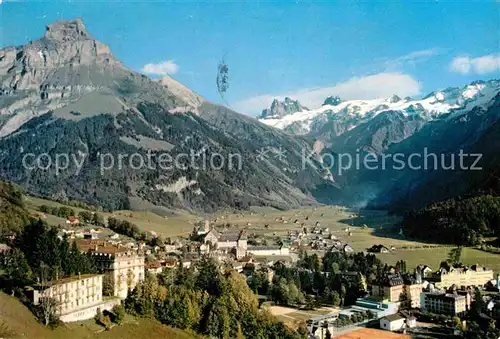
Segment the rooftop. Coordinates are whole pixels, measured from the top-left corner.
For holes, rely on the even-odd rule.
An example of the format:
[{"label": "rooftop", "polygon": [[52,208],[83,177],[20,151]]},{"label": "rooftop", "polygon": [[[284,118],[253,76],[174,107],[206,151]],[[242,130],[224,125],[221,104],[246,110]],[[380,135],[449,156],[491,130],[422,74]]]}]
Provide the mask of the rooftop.
[{"label": "rooftop", "polygon": [[247,247],[247,251],[252,252],[250,251],[263,250],[276,250],[280,249],[280,246],[278,245],[263,245],[261,246],[249,246]]},{"label": "rooftop", "polygon": [[[61,285],[73,282],[90,278],[95,277],[102,276],[102,274],[84,274],[82,275],[76,275],[56,280],[48,282],[45,286],[49,287],[54,286]],[[43,285],[41,284],[37,284],[34,286],[38,287],[42,287]]]},{"label": "rooftop", "polygon": [[452,266],[448,269],[442,267],[436,272],[438,275],[449,274],[453,273],[456,274],[460,274],[470,272],[491,272],[492,270],[486,267],[481,266],[477,265],[473,265],[468,267],[467,266],[461,267],[454,267]]},{"label": "rooftop", "polygon": [[385,319],[392,322],[392,321],[396,321],[404,319],[406,319],[398,314],[391,314],[393,315],[389,315],[382,318]]},{"label": "rooftop", "polygon": [[454,294],[450,293],[426,293],[426,297],[434,299],[448,300],[451,299],[458,300],[467,298],[465,296],[465,295]]},{"label": "rooftop", "polygon": [[396,274],[387,274],[382,280],[377,283],[381,285],[382,286],[397,286],[404,285],[404,281],[402,276],[398,273],[394,273]]},{"label": "rooftop", "polygon": [[148,269],[153,269],[160,268],[162,266],[160,262],[156,260],[154,261],[150,261],[146,262],[145,267]]},{"label": "rooftop", "polygon": [[110,243],[103,240],[95,239],[84,239],[82,240],[77,240],[76,242],[77,246],[81,251],[86,252],[96,253],[109,254],[113,255],[117,253],[124,253],[130,251],[130,249],[116,245]]}]

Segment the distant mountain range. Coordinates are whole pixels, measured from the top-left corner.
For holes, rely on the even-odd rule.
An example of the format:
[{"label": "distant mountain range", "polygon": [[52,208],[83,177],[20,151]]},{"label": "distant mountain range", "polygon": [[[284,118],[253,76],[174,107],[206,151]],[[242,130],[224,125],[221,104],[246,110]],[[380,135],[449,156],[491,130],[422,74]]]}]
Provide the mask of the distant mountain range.
[{"label": "distant mountain range", "polygon": [[[423,154],[425,149],[429,152],[448,157],[459,154],[460,150],[484,154],[480,164],[484,165],[484,171],[444,171],[439,169],[417,170],[393,170],[389,160],[386,170],[376,171],[361,168],[348,171],[341,176],[336,174],[336,169],[332,170],[333,178],[342,188],[343,194],[342,199],[347,198],[348,202],[363,205],[370,203],[376,206],[410,208],[424,205],[429,202],[470,191],[483,180],[488,180],[489,170],[500,163],[493,130],[497,126],[500,115],[500,80],[474,81],[461,88],[456,87],[434,92],[421,99],[401,98],[395,95],[388,98],[368,100],[343,100],[333,96],[327,98],[322,106],[316,109],[305,109],[280,116],[260,116],[260,121],[290,134],[307,138],[320,144],[323,154],[337,155],[347,153],[352,155],[373,153],[380,156],[401,153],[407,158],[413,153]],[[288,102],[295,102],[295,106],[302,106],[298,102],[288,98]],[[334,202],[347,202],[331,197]],[[280,103],[273,102],[274,107]]]},{"label": "distant mountain range", "polygon": [[314,109],[307,109],[296,100],[286,97],[283,102],[275,99],[272,103],[270,108],[263,111],[259,118],[261,122],[296,135],[306,135],[314,137],[328,144],[340,135],[372,120],[381,114],[392,112],[398,112],[405,120],[412,121],[418,120],[424,123],[450,115],[457,116],[467,112],[476,107],[487,107],[500,90],[500,82],[496,80],[486,81],[477,81],[461,88],[448,88],[444,90],[430,93],[422,99],[414,100],[408,97],[403,99],[395,95],[387,98],[367,100],[349,100],[343,101],[338,97],[331,96],[326,99],[321,107]]}]

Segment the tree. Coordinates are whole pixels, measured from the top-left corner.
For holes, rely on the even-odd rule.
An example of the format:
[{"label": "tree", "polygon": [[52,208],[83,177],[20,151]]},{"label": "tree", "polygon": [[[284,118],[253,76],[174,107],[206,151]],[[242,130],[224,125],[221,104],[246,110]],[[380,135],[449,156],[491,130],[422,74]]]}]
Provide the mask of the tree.
[{"label": "tree", "polygon": [[105,274],[103,278],[103,286],[102,284],[103,295],[108,296],[112,296],[114,293],[113,282],[110,274]]},{"label": "tree", "polygon": [[472,313],[472,317],[477,319],[481,313],[483,308],[483,301],[481,291],[477,288],[476,287],[474,294],[474,300],[473,304],[471,308]]},{"label": "tree", "polygon": [[276,302],[278,304],[288,305],[290,302],[289,288],[288,284],[284,278],[280,278],[274,282],[271,288],[270,297],[271,295],[272,300]]},{"label": "tree", "polygon": [[96,313],[94,317],[94,321],[98,324],[101,325],[103,320],[103,314],[100,308],[98,307],[96,311]]},{"label": "tree", "polygon": [[451,265],[456,267],[461,265],[462,246],[457,246],[449,251],[448,255],[448,259],[447,262]]},{"label": "tree", "polygon": [[103,216],[100,214],[96,212],[94,213],[93,213],[91,222],[92,224],[97,226],[101,226],[101,227],[105,225]]},{"label": "tree", "polygon": [[222,276],[222,273],[215,262],[207,257],[203,256],[200,261],[198,265],[198,273],[196,281],[196,287],[200,289],[205,291],[211,295],[220,296],[222,295],[225,287],[225,281]]},{"label": "tree", "polygon": [[51,324],[56,324],[58,321],[58,317],[57,313],[58,303],[54,298],[44,296],[39,299],[39,311],[38,313],[44,325],[47,326]]},{"label": "tree", "polygon": [[397,268],[399,272],[403,273],[403,274],[407,272],[407,266],[405,261],[403,260],[401,260],[396,263],[396,268]]},{"label": "tree", "polygon": [[114,315],[114,317],[113,319],[115,323],[120,324],[121,324],[125,316],[125,308],[122,306],[124,305],[118,304],[120,305],[115,305],[112,310]]},{"label": "tree", "polygon": [[47,326],[50,324],[54,324],[58,322],[58,318],[57,311],[58,303],[55,298],[50,297],[49,292],[50,284],[49,267],[42,262],[41,261],[40,272],[40,281],[37,287],[40,289],[40,296],[38,300],[38,304],[36,308],[36,312],[44,325]]},{"label": "tree", "polygon": [[370,320],[375,318],[376,316],[376,314],[370,310],[367,310],[365,314],[367,320],[368,319]]},{"label": "tree", "polygon": [[344,284],[342,284],[341,287],[340,295],[341,301],[341,305],[344,305],[345,299],[345,295],[346,297],[347,292],[346,288]]},{"label": "tree", "polygon": [[87,211],[84,210],[84,211],[79,212],[78,216],[80,220],[86,223],[91,223],[93,219],[93,214],[91,212]]},{"label": "tree", "polygon": [[30,267],[25,257],[23,252],[17,248],[13,248],[13,249],[4,254],[2,259],[4,259],[0,261],[0,267],[3,267],[6,276],[17,284],[22,284],[28,280],[30,280],[32,276],[32,272]]},{"label": "tree", "polygon": [[52,208],[46,205],[41,205],[39,209],[42,212],[48,214],[52,214]]},{"label": "tree", "polygon": [[205,331],[207,335],[213,336],[219,338],[229,338],[230,328],[230,317],[227,306],[225,298],[217,298],[209,308],[208,315],[206,322]]}]

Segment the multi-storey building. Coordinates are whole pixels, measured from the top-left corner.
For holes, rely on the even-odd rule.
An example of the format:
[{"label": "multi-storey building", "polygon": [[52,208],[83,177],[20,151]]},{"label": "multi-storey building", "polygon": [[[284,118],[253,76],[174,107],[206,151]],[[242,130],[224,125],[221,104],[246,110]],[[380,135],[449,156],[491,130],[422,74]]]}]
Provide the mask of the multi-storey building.
[{"label": "multi-storey building", "polygon": [[474,266],[457,268],[451,267],[449,269],[443,268],[432,274],[431,279],[437,288],[444,289],[448,288],[454,285],[459,287],[476,286],[482,286],[492,280],[494,275],[492,270],[487,268],[476,265],[472,265]]},{"label": "multi-storey building", "polygon": [[372,285],[372,296],[379,299],[391,302],[400,302],[412,308],[416,308],[420,307],[420,294],[422,291],[423,286],[421,282],[410,275],[403,276],[398,273],[386,275],[382,280],[377,283]]},{"label": "multi-storey building", "polygon": [[145,272],[145,257],[134,250],[97,240],[81,240],[76,243],[80,249],[91,254],[94,258],[99,270],[105,274],[104,280],[105,288],[110,287],[112,291],[105,291],[105,293],[111,292],[114,297],[126,298],[129,290],[133,289],[140,282],[144,280]]},{"label": "multi-storey building", "polygon": [[237,231],[225,231],[223,230],[219,231],[214,228],[212,228],[209,232],[205,234],[204,242],[210,244],[213,248],[217,248],[219,250],[230,252],[234,254],[237,259],[244,257],[247,253],[247,238],[245,230]]},{"label": "multi-storey building", "polygon": [[403,287],[404,292],[403,297],[405,305],[411,308],[420,308],[420,295],[423,289],[423,285],[421,279],[418,273],[416,278],[412,275],[407,274],[404,278],[404,289]]},{"label": "multi-storey building", "polygon": [[117,298],[103,300],[102,290],[103,284],[103,274],[86,274],[57,280],[42,284],[38,284],[34,286],[33,297],[33,303],[36,305],[45,302],[50,298],[55,305],[60,321],[67,322],[85,320],[94,317],[98,309],[105,310],[111,310],[115,305],[120,304],[120,300]]},{"label": "multi-storey building", "polygon": [[400,274],[388,274],[380,281],[372,285],[372,296],[383,300],[387,300],[390,302],[396,302],[402,300],[402,296],[404,291],[404,280]]},{"label": "multi-storey building", "polygon": [[427,312],[452,316],[462,316],[466,314],[467,308],[467,297],[464,295],[444,293],[435,293],[421,292],[421,298],[420,307],[422,311]]}]

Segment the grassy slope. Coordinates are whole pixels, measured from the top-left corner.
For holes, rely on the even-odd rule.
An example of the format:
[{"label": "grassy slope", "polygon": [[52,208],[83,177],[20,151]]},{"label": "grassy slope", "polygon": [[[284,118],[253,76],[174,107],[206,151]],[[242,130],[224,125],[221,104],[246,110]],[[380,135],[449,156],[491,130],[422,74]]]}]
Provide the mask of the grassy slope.
[{"label": "grassy slope", "polygon": [[[154,231],[163,236],[170,237],[185,235],[192,231],[194,223],[198,218],[186,212],[182,211],[172,215],[164,217],[154,213],[146,211],[135,211],[121,210],[113,213],[99,212],[106,218],[112,216],[122,220],[126,220],[137,225],[141,230],[150,231]],[[26,206],[32,211],[36,211],[42,205],[55,206],[59,207],[64,205],[53,201],[29,196],[26,199]],[[66,225],[65,219],[50,215],[48,215],[46,221],[50,224],[64,226]],[[71,207],[78,213],[84,209]]]},{"label": "grassy slope", "polygon": [[[181,330],[168,327],[161,324],[159,322],[147,319],[137,319],[129,318],[122,326],[115,326],[109,331],[102,331],[102,327],[95,324],[92,320],[64,325],[53,330],[47,328],[40,324],[29,310],[20,302],[15,298],[0,292],[0,320],[8,325],[10,332],[14,332],[14,338],[47,339],[65,339],[69,338],[76,339],[114,339],[118,338],[123,339],[131,338],[138,339],[161,339],[165,338],[174,339],[192,339],[197,337]],[[0,331],[0,338],[4,335]]]}]

